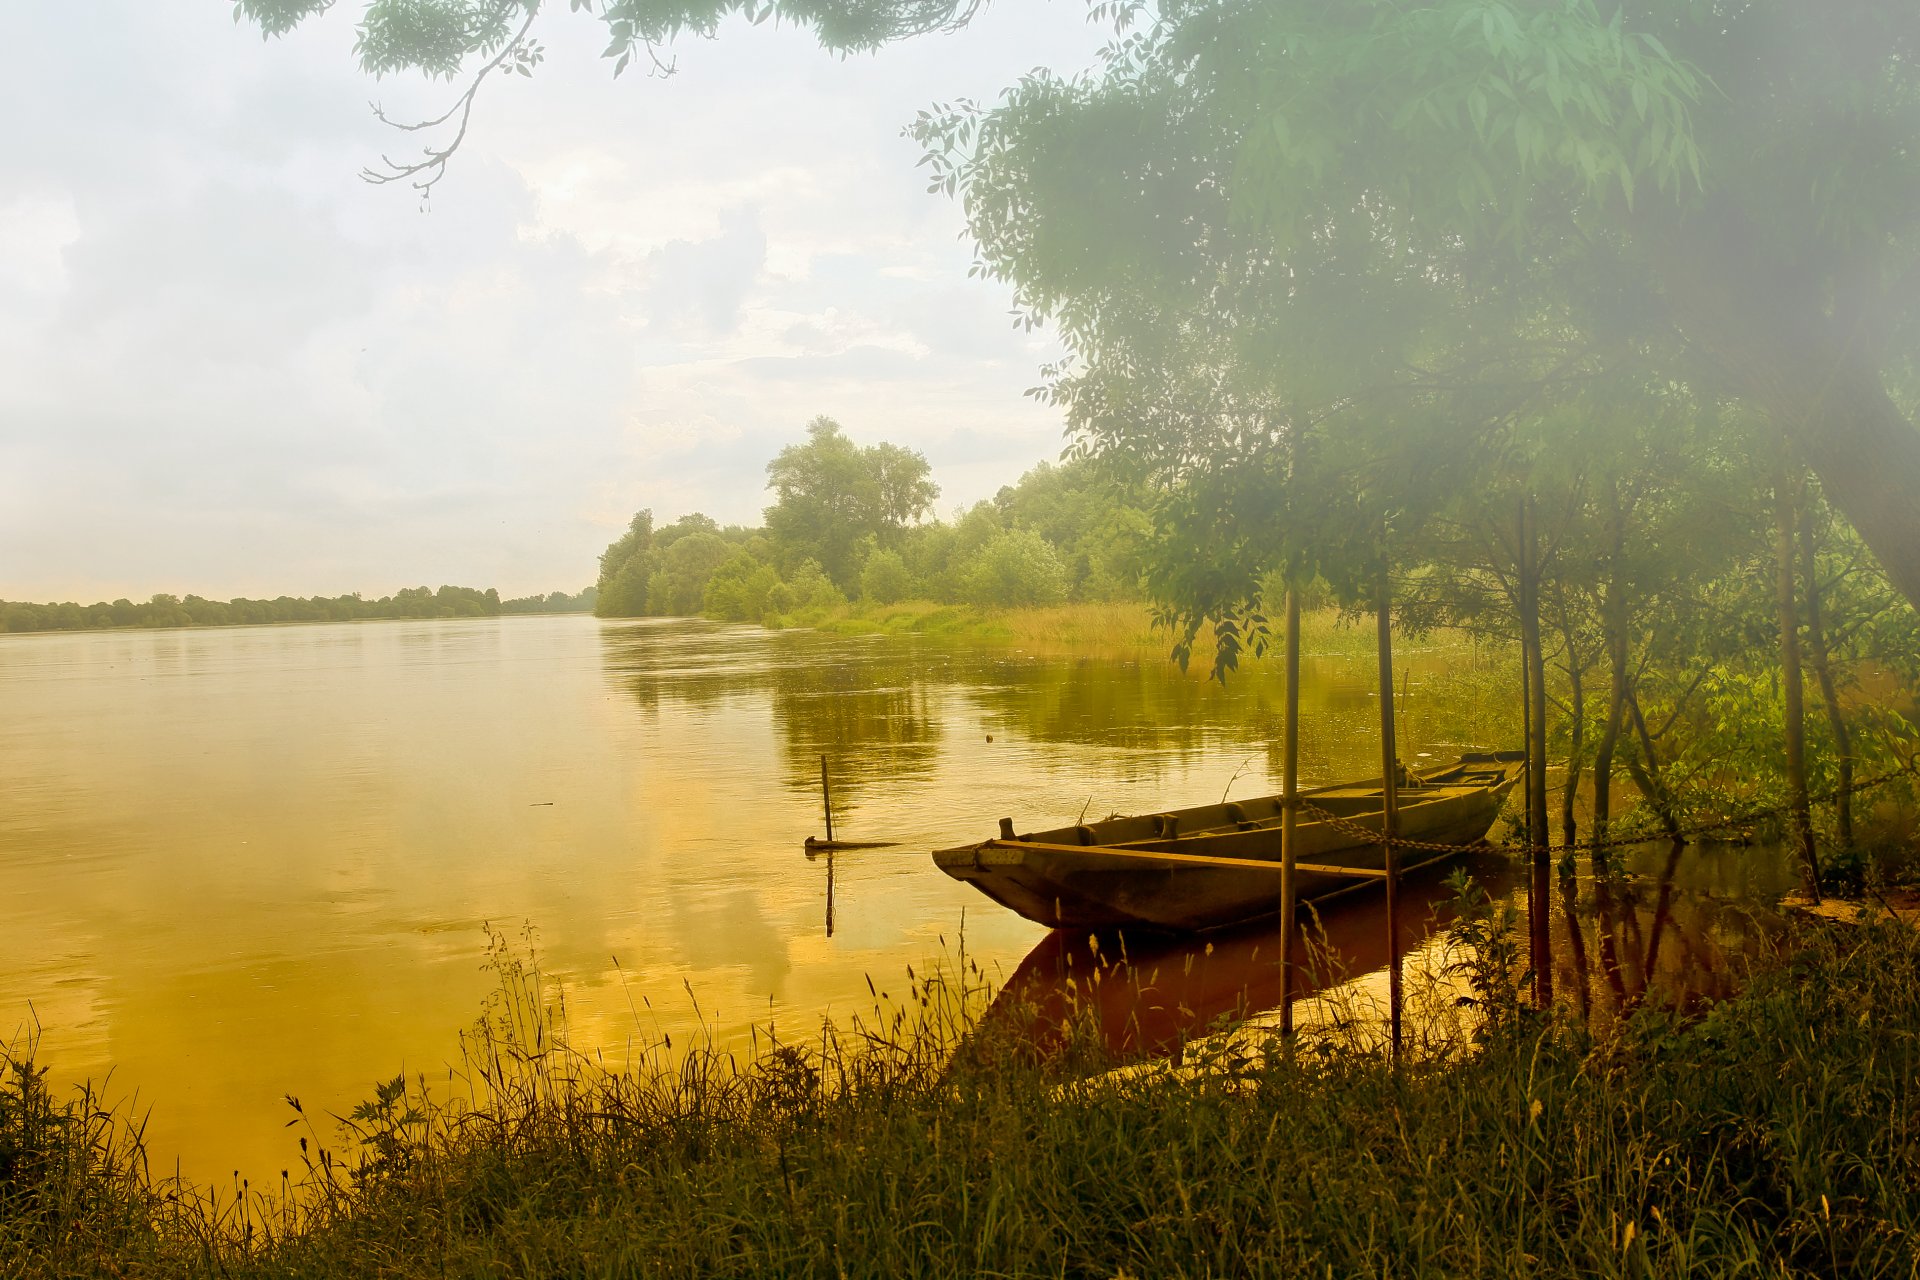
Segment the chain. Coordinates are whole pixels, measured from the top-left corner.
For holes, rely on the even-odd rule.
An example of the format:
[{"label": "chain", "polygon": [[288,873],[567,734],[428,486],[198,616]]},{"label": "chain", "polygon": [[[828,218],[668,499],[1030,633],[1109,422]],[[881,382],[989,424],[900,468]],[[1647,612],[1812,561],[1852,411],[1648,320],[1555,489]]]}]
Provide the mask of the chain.
[{"label": "chain", "polygon": [[[1750,811],[1744,814],[1696,824],[1674,832],[1655,834],[1642,833],[1614,836],[1549,847],[1559,852],[1597,851],[1660,839],[1684,840],[1717,831],[1752,826],[1765,819],[1789,813],[1794,806],[1789,803]],[[1335,814],[1308,801],[1296,801],[1301,812],[1365,843],[1383,844],[1381,831]],[[1916,762],[1910,761],[1901,767],[1808,798],[1809,805],[1830,803],[1841,796],[1865,791],[1916,771]],[[1467,846],[1395,836],[1383,841],[1397,848],[1440,853],[1454,853]],[[1508,841],[1503,847],[1519,849],[1528,847],[1518,841]]]}]

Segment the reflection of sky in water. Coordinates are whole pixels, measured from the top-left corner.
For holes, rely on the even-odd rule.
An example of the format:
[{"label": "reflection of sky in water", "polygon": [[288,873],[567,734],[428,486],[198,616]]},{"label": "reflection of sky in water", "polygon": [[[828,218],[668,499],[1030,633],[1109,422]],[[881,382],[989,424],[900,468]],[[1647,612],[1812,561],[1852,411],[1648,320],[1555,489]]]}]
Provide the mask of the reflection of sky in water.
[{"label": "reflection of sky in water", "polygon": [[[148,1137],[159,1160],[177,1151],[196,1177],[272,1176],[293,1158],[280,1100],[290,1090],[315,1107],[342,1110],[399,1067],[438,1073],[488,987],[480,924],[536,927],[545,969],[565,982],[576,1036],[609,1047],[706,1023],[724,1037],[773,1016],[788,1035],[867,1004],[865,974],[889,981],[965,933],[970,954],[1009,973],[1041,934],[931,869],[926,850],[990,834],[1002,813],[1028,823],[1268,792],[1279,703],[1277,671],[1258,666],[1225,689],[1155,661],[1042,657],[908,639],[842,638],[685,622],[605,623],[569,617],[0,637],[0,937],[0,1036],[35,1014],[46,1029],[42,1056],[67,1077],[105,1072],[154,1108]],[[1504,743],[1514,711],[1459,651],[1409,650],[1408,752]],[[1366,662],[1327,654],[1307,659],[1302,773],[1319,779],[1373,771],[1375,703]],[[819,757],[830,757],[840,835],[900,842],[837,859],[837,934],[821,936],[825,867],[800,855],[801,838],[820,830]]]}]

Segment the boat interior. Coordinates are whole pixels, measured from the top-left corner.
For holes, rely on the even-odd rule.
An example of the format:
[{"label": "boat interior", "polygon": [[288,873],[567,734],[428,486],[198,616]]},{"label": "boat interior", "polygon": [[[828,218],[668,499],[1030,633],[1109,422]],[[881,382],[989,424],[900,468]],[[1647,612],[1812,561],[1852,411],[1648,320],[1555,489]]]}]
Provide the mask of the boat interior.
[{"label": "boat interior", "polygon": [[[1283,807],[1279,794],[1138,816],[1115,816],[1104,820],[1014,835],[1009,821],[1002,819],[1002,837],[1053,845],[1119,846],[1207,833],[1256,830],[1279,825]],[[1490,753],[1485,757],[1468,756],[1451,766],[1423,775],[1402,769],[1397,792],[1403,806],[1463,791],[1501,785],[1512,775],[1514,753]],[[1298,798],[1340,817],[1359,817],[1381,811],[1384,791],[1378,779],[1302,790]]]}]

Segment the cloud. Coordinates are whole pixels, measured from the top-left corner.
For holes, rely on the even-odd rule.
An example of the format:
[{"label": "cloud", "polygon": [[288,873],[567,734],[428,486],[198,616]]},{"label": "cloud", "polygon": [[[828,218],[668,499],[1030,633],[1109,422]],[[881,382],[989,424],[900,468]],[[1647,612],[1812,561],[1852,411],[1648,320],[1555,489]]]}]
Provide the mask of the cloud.
[{"label": "cloud", "polygon": [[1005,289],[963,277],[969,257],[953,202],[926,196],[899,126],[932,96],[990,96],[1033,61],[1082,66],[1098,39],[1073,6],[986,15],[962,37],[909,42],[874,58],[831,59],[794,31],[730,25],[716,43],[689,42],[670,80],[609,79],[590,23],[555,12],[542,75],[483,95],[473,132],[427,213],[406,189],[359,183],[358,167],[411,144],[373,121],[363,104],[375,95],[399,116],[438,110],[447,86],[402,81],[370,87],[352,67],[348,11],[267,45],[217,7],[105,1],[27,9],[15,41],[37,51],[0,84],[0,116],[33,124],[9,133],[0,202],[0,598],[384,590],[405,582],[463,582],[517,592],[577,586],[638,506],[757,522],[766,461],[817,413],[834,414],[858,437],[924,449],[950,502],[983,496],[1059,448],[1059,416],[1020,397],[1051,346],[1007,327]]},{"label": "cloud", "polygon": [[18,291],[27,295],[47,297],[63,293],[68,283],[64,251],[80,237],[78,215],[70,195],[63,192],[40,191],[23,194],[0,204],[0,292]]},{"label": "cloud", "polygon": [[690,330],[700,336],[723,336],[736,330],[746,298],[762,273],[767,257],[767,240],[751,211],[731,210],[722,216],[719,235],[700,241],[674,240],[647,255],[644,268],[646,280],[642,305],[648,326]]}]

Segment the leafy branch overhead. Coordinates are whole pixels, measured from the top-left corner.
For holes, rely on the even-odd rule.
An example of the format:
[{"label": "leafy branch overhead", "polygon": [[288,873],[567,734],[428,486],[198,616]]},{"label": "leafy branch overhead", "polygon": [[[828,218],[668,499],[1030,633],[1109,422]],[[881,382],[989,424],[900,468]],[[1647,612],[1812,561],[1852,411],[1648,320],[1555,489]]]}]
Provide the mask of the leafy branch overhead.
[{"label": "leafy branch overhead", "polygon": [[[424,196],[444,177],[447,165],[466,140],[478,93],[497,72],[530,77],[544,60],[544,49],[533,33],[545,11],[560,7],[540,0],[365,0],[359,15],[355,55],[362,69],[377,77],[408,73],[460,83],[461,89],[446,110],[427,119],[399,120],[373,105],[379,120],[409,133],[448,130],[446,137],[424,144],[417,159],[382,157],[381,166],[364,169],[361,176],[374,184],[406,181]],[[962,26],[975,14],[980,0],[626,0],[566,0],[567,12],[601,22],[609,40],[602,53],[617,77],[638,61],[658,76],[671,75],[675,66],[662,50],[678,37],[714,37],[723,21],[737,16],[755,24],[774,19],[812,31],[825,48],[842,53],[870,50],[898,39]],[[281,36],[335,8],[335,0],[235,0],[234,20],[254,22],[266,37]]]}]

